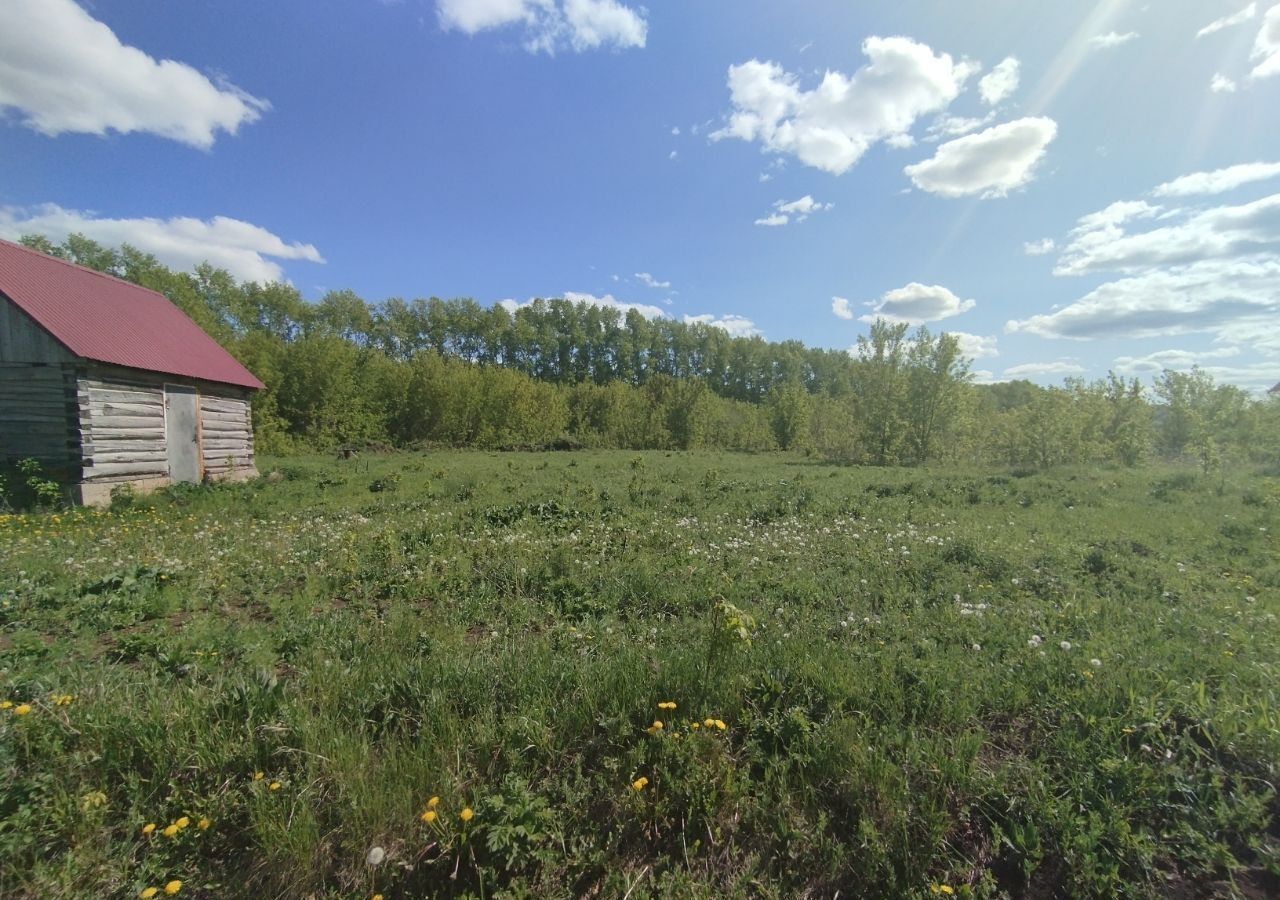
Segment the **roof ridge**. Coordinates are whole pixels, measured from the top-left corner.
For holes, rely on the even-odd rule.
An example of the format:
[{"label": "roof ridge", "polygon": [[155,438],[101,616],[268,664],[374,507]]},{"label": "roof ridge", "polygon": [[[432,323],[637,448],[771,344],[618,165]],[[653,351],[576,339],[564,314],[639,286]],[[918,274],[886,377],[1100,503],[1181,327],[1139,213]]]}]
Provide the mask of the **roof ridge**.
[{"label": "roof ridge", "polygon": [[170,303],[174,302],[163,293],[117,276],[111,275],[107,273],[57,257],[36,249],[28,247],[18,242],[0,238],[0,243],[8,245],[25,253],[31,254],[42,259],[47,260],[133,288],[154,294]]}]

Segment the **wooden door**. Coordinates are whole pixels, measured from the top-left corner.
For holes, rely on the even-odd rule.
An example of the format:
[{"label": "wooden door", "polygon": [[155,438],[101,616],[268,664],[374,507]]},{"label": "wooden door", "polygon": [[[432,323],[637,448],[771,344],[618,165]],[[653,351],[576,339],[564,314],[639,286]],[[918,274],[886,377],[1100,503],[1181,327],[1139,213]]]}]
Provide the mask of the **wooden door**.
[{"label": "wooden door", "polygon": [[172,482],[198,483],[201,479],[201,451],[199,429],[199,395],[195,388],[180,385],[165,384],[165,418],[167,455],[170,478]]}]

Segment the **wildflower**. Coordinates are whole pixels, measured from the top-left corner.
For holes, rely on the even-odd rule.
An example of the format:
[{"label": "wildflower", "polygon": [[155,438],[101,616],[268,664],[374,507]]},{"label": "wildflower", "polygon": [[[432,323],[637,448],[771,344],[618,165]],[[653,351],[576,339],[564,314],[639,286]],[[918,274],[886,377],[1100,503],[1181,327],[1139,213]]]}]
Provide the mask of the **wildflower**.
[{"label": "wildflower", "polygon": [[709,728],[715,727],[715,720],[710,718],[706,718],[703,723],[704,727]]},{"label": "wildflower", "polygon": [[278,791],[282,786],[281,782],[277,781],[272,781],[267,788],[271,791]]},{"label": "wildflower", "polygon": [[144,889],[139,893],[139,897],[142,900],[150,900],[157,894],[159,889],[156,887],[152,886]]},{"label": "wildflower", "polygon": [[955,890],[948,885],[935,883],[930,885],[930,892],[936,895],[953,895]]},{"label": "wildflower", "polygon": [[204,831],[208,829],[211,825],[211,821],[206,817],[202,817],[197,823],[198,830]]},{"label": "wildflower", "polygon": [[383,896],[381,893],[377,893],[372,896],[371,900],[383,900]]},{"label": "wildflower", "polygon": [[694,721],[690,723],[690,728],[695,730],[701,728],[701,723]]},{"label": "wildflower", "polygon": [[677,704],[672,701],[667,701],[665,702],[659,702],[657,705],[659,709],[668,710],[673,710],[677,709]]},{"label": "wildflower", "polygon": [[469,823],[472,819],[474,815],[473,810],[469,807],[464,807],[460,813],[460,818],[463,823]]},{"label": "wildflower", "polygon": [[1039,647],[1042,644],[1043,640],[1040,635],[1034,634],[1027,640],[1028,647],[1033,648]]},{"label": "wildflower", "polygon": [[427,824],[431,824],[435,822],[437,815],[436,811],[433,809],[427,809],[420,816],[421,821]]},{"label": "wildflower", "polygon": [[176,879],[167,883],[164,887],[164,892],[168,895],[174,895],[178,894],[182,886],[182,882]]},{"label": "wildflower", "polygon": [[5,710],[11,709],[14,705],[12,701],[6,700],[0,702],[0,709]]},{"label": "wildflower", "polygon": [[23,703],[16,706],[12,709],[13,714],[20,717],[28,715],[32,711],[32,707],[28,704]]},{"label": "wildflower", "polygon": [[255,771],[253,778],[254,781],[260,781],[264,779],[264,773],[261,771]]},{"label": "wildflower", "polygon": [[168,838],[173,838],[178,834],[179,830],[178,826],[175,824],[170,824],[163,829],[162,834]]},{"label": "wildflower", "polygon": [[727,727],[726,723],[721,720],[717,719],[714,722],[714,726],[719,730],[724,731]]},{"label": "wildflower", "polygon": [[426,805],[427,809],[434,809],[438,806],[439,802],[439,796],[433,796],[428,800]]},{"label": "wildflower", "polygon": [[150,835],[155,831],[156,827],[156,823],[146,823],[142,828],[142,833],[145,835]]},{"label": "wildflower", "polygon": [[55,706],[68,706],[74,701],[74,697],[69,694],[62,694],[58,695],[54,695],[53,699]]},{"label": "wildflower", "polygon": [[651,726],[646,730],[651,735],[656,735],[664,729],[664,724],[659,720],[655,720]]},{"label": "wildflower", "polygon": [[190,825],[190,819],[186,816],[182,816],[174,823],[180,830],[184,829]]},{"label": "wildflower", "polygon": [[649,781],[647,777],[642,776],[632,782],[632,787],[635,791],[640,792],[648,785]]},{"label": "wildflower", "polygon": [[367,865],[376,866],[382,863],[386,855],[385,850],[379,846],[374,846],[368,852],[366,858]]},{"label": "wildflower", "polygon": [[1102,661],[1097,658],[1092,658],[1089,662],[1090,665],[1095,668],[1100,668],[1102,665]]},{"label": "wildflower", "polygon": [[1070,651],[1072,648],[1072,644],[1068,641],[1063,640],[1059,645],[1063,651]]}]

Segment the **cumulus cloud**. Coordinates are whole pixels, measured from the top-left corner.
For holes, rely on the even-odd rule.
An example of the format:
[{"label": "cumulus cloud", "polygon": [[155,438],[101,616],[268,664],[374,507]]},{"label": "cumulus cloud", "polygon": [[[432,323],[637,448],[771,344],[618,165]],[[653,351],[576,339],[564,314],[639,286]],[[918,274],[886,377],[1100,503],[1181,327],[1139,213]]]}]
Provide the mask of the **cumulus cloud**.
[{"label": "cumulus cloud", "polygon": [[763,218],[755,220],[755,225],[768,226],[781,226],[793,221],[797,223],[805,221],[813,213],[831,209],[834,204],[815,201],[811,195],[806,195],[796,200],[792,201],[777,200],[773,205],[774,212]]},{"label": "cumulus cloud", "polygon": [[1257,2],[1251,2],[1244,8],[1237,12],[1215,20],[1198,31],[1196,37],[1201,38],[1225,29],[1244,23],[1253,19],[1257,12]]},{"label": "cumulus cloud", "polygon": [[437,13],[442,27],[472,35],[483,31],[519,26],[523,31],[526,50],[551,54],[565,48],[580,52],[605,46],[620,48],[644,47],[647,39],[647,24],[644,14],[613,0],[476,0],[437,0]]},{"label": "cumulus cloud", "polygon": [[274,259],[299,260],[320,263],[326,261],[312,244],[289,243],[266,229],[237,219],[219,216],[206,220],[187,217],[159,218],[103,218],[91,213],[46,204],[31,208],[0,207],[0,236],[13,239],[25,234],[40,234],[58,243],[76,232],[108,246],[130,245],[154,256],[161,262],[175,269],[190,270],[204,261],[224,269],[240,280],[262,282],[285,281],[283,269]]},{"label": "cumulus cloud", "polygon": [[1280,176],[1280,162],[1256,162],[1237,165],[1206,172],[1193,173],[1159,185],[1152,192],[1156,197],[1171,197],[1220,194],[1247,184]]},{"label": "cumulus cloud", "polygon": [[[1218,332],[1222,337],[1250,344],[1259,335],[1280,333],[1280,256],[1260,254],[1236,259],[1212,259],[1166,268],[1152,268],[1135,275],[1104,283],[1078,300],[1053,312],[1007,323],[1005,331],[1030,333],[1045,337],[1080,339],[1157,337],[1199,332]],[[1230,338],[1223,329],[1233,325],[1237,327]]]},{"label": "cumulus cloud", "polygon": [[1252,79],[1260,79],[1280,74],[1280,4],[1271,7],[1264,16],[1262,27],[1256,38],[1251,58],[1255,65],[1250,74]]},{"label": "cumulus cloud", "polygon": [[1179,370],[1186,370],[1202,364],[1206,361],[1238,356],[1241,350],[1237,347],[1226,347],[1217,350],[1201,351],[1178,350],[1174,349],[1159,351],[1139,357],[1127,356],[1116,357],[1113,368],[1119,374],[1133,376],[1140,375],[1157,374],[1166,369]]},{"label": "cumulus cloud", "polygon": [[651,288],[666,290],[671,288],[671,281],[661,281],[655,278],[649,272],[637,272],[634,277],[644,285]]},{"label": "cumulus cloud", "polygon": [[1077,363],[1067,360],[1058,360],[1040,363],[1029,363],[1013,366],[1005,369],[1003,374],[1006,379],[1034,376],[1067,376],[1084,374],[1086,369]]},{"label": "cumulus cloud", "polygon": [[234,135],[242,125],[254,122],[271,106],[266,102],[228,83],[213,81],[190,66],[173,60],[157,60],[140,49],[123,44],[108,26],[96,20],[73,0],[7,0],[0,35],[0,110],[17,109],[23,125],[48,136],[72,132],[94,134],[146,132],[208,150],[220,131]]},{"label": "cumulus cloud", "polygon": [[753,321],[744,317],[731,314],[718,317],[710,314],[703,314],[695,316],[685,315],[682,320],[687,324],[701,324],[721,329],[727,332],[731,337],[750,337],[762,334]]},{"label": "cumulus cloud", "polygon": [[[1133,271],[1149,267],[1179,265],[1204,260],[1229,258],[1255,252],[1280,243],[1280,193],[1236,206],[1223,206],[1202,210],[1171,210],[1162,215],[1160,221],[1167,223],[1146,231],[1130,233],[1122,227],[1127,218],[1118,222],[1101,219],[1107,211],[1081,219],[1055,269],[1055,274],[1074,275],[1103,270]],[[1159,208],[1138,202],[1112,205],[1145,208],[1138,214],[1148,218]]]},{"label": "cumulus cloud", "polygon": [[985,336],[957,331],[947,331],[946,333],[956,338],[962,355],[970,359],[998,357],[998,338],[994,336]]},{"label": "cumulus cloud", "polygon": [[1140,36],[1137,32],[1128,32],[1123,34],[1113,31],[1107,33],[1093,36],[1089,39],[1089,43],[1093,48],[1106,49],[1122,45],[1136,39]]},{"label": "cumulus cloud", "polygon": [[963,300],[948,289],[939,285],[928,285],[912,282],[904,287],[886,292],[878,300],[867,304],[873,313],[860,317],[859,321],[870,323],[880,318],[893,322],[905,322],[913,324],[932,322],[956,316],[973,308],[977,303],[971,299]]},{"label": "cumulus cloud", "polygon": [[1234,80],[1220,73],[1215,73],[1210,82],[1210,88],[1213,93],[1234,93],[1237,89],[1237,85]]},{"label": "cumulus cloud", "polygon": [[839,318],[847,320],[852,320],[854,316],[849,300],[846,298],[836,296],[832,298],[832,304],[831,308],[834,315]]},{"label": "cumulus cloud", "polygon": [[868,37],[861,46],[869,62],[851,75],[827,70],[820,84],[812,90],[801,89],[799,78],[777,64],[754,59],[729,68],[728,79],[732,108],[725,126],[711,135],[714,140],[732,138],[759,142],[767,151],[792,155],[807,165],[838,175],[848,171],[876,142],[892,140],[901,145],[919,117],[944,110],[959,94],[977,67],[905,37]]},{"label": "cumulus cloud", "polygon": [[979,92],[984,102],[991,106],[997,105],[1009,96],[1018,88],[1020,77],[1019,71],[1020,63],[1015,57],[1010,56],[1001,62],[979,81]]},{"label": "cumulus cloud", "polygon": [[1054,238],[1044,238],[1036,241],[1026,242],[1023,244],[1024,252],[1028,255],[1035,256],[1046,255],[1054,251],[1056,244]]},{"label": "cumulus cloud", "polygon": [[1022,119],[992,127],[977,134],[968,135],[940,145],[932,158],[906,167],[904,171],[919,189],[947,197],[979,195],[986,197],[1001,197],[1033,180],[1035,167],[1045,154],[1048,145],[1056,137],[1057,125],[1051,118],[1036,117]]},{"label": "cumulus cloud", "polygon": [[959,137],[971,133],[989,125],[996,115],[994,110],[986,116],[981,118],[973,117],[962,117],[944,114],[935,119],[926,130],[925,137],[928,142],[935,142],[949,138]]}]

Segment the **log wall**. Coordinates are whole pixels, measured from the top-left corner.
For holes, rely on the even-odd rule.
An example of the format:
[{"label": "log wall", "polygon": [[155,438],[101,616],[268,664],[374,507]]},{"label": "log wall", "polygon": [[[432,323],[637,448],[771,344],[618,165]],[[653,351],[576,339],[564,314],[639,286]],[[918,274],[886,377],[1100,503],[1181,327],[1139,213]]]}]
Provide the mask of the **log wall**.
[{"label": "log wall", "polygon": [[61,366],[0,363],[0,461],[37,458],[51,474],[71,479],[79,478],[78,462],[80,457],[78,417],[75,379],[72,371]]},{"label": "log wall", "polygon": [[220,396],[202,392],[200,396],[201,438],[203,465],[206,478],[218,478],[229,474],[236,470],[252,469],[254,465],[254,450],[250,403],[247,397]]},{"label": "log wall", "polygon": [[118,481],[168,477],[163,384],[149,384],[139,380],[117,380],[97,371],[84,370],[77,381],[78,406],[83,460],[83,482],[107,480]]}]

